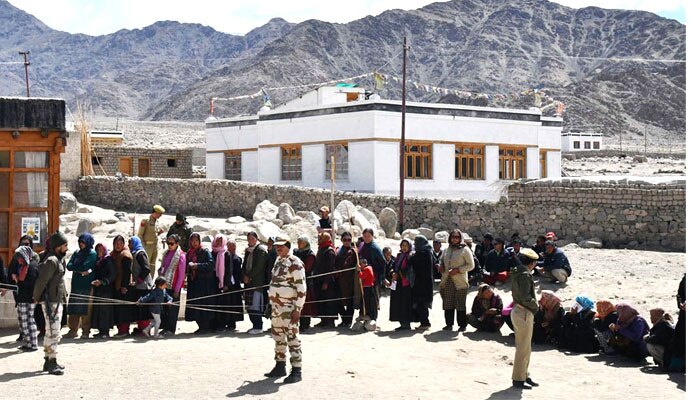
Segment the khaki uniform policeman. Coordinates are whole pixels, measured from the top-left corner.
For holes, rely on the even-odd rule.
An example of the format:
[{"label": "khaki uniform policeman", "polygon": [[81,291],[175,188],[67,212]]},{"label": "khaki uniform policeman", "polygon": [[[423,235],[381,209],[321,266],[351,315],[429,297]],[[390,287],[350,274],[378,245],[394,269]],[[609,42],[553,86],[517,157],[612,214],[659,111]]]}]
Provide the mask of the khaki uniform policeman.
[{"label": "khaki uniform policeman", "polygon": [[148,219],[143,219],[140,224],[139,230],[137,235],[141,240],[148,257],[151,276],[154,276],[156,269],[156,263],[158,255],[158,249],[159,241],[158,236],[164,232],[164,230],[158,226],[158,220],[165,210],[161,205],[155,205],[153,208],[153,212]]},{"label": "khaki uniform policeman", "polygon": [[301,343],[299,337],[299,319],[305,301],[306,291],[305,271],[303,262],[297,257],[290,253],[291,241],[286,235],[280,235],[274,243],[278,255],[272,273],[269,291],[269,299],[271,307],[272,336],[275,341],[275,357],[276,365],[272,371],[265,376],[272,377],[280,377],[286,375],[286,352],[289,347],[290,358],[292,369],[290,374],[283,382],[288,383],[293,383],[301,381],[301,366],[302,360]]}]

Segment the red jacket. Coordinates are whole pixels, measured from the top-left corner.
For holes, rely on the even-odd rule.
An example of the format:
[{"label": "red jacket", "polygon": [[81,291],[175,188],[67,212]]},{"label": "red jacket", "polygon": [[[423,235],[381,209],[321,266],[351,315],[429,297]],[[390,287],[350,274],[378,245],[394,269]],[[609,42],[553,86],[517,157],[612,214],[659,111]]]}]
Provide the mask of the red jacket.
[{"label": "red jacket", "polygon": [[374,277],[373,268],[369,265],[365,267],[359,272],[359,274],[362,284],[363,287],[373,287],[374,285]]}]

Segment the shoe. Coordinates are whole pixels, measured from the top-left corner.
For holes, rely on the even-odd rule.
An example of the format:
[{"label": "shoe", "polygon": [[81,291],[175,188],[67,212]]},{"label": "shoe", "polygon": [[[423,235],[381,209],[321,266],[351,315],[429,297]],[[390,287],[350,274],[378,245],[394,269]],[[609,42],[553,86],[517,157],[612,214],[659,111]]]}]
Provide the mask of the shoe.
[{"label": "shoe", "polygon": [[35,347],[31,347],[26,345],[21,345],[23,346],[18,347],[18,350],[25,352],[33,352],[38,350],[39,349]]},{"label": "shoe", "polygon": [[517,381],[513,380],[512,383],[512,387],[517,389],[521,389],[528,390],[532,387],[525,385],[525,381]]},{"label": "shoe", "polygon": [[143,330],[141,330],[134,328],[130,334],[130,336],[134,336],[134,337],[138,336],[142,336],[143,334]]},{"label": "shoe", "polygon": [[529,377],[528,377],[525,382],[526,383],[531,386],[534,387],[538,387],[539,385],[539,384],[535,382]]},{"label": "shoe", "polygon": [[160,333],[160,336],[165,337],[174,336],[174,333],[169,331],[162,331],[162,333]]},{"label": "shoe", "polygon": [[282,377],[286,375],[286,362],[282,361],[277,361],[274,368],[269,372],[264,374],[264,376],[269,377]]},{"label": "shoe", "polygon": [[286,384],[289,384],[298,382],[302,380],[301,371],[301,367],[292,367],[290,374],[285,378],[283,382]]},{"label": "shoe", "polygon": [[[64,373],[64,367],[58,365],[56,360],[55,358],[53,359],[48,359],[48,370],[47,372],[52,375],[63,375]],[[44,368],[46,369],[46,364]]]},{"label": "shoe", "polygon": [[215,333],[222,333],[226,332],[226,329],[224,328],[217,328],[215,331]]},{"label": "shoe", "polygon": [[64,337],[68,338],[69,339],[77,338],[79,336],[77,332],[78,331],[69,331]]},{"label": "shoe", "polygon": [[466,330],[466,326],[460,326],[457,331],[460,332],[465,332]]},{"label": "shoe", "polygon": [[163,337],[159,334],[154,334],[156,335],[151,335],[151,338],[154,339],[160,339]]},{"label": "shoe", "polygon": [[452,325],[448,325],[444,327],[441,329],[444,331],[452,331]]},{"label": "shoe", "polygon": [[80,339],[88,339],[90,338],[89,334],[82,334],[80,337]]},{"label": "shoe", "polygon": [[402,326],[404,325],[400,326],[396,328],[395,327],[395,331],[400,331],[409,330],[411,329],[410,326]]},{"label": "shoe", "polygon": [[[48,357],[45,356],[44,359],[44,363],[43,370],[44,372],[48,372],[49,371],[50,363]],[[54,358],[54,362],[56,362],[56,366],[60,369],[64,369],[65,367],[57,363]]]},{"label": "shoe", "polygon": [[258,335],[264,333],[262,329],[257,329],[253,328],[247,331],[247,333],[251,335]]},{"label": "shoe", "polygon": [[420,326],[416,328],[418,330],[425,331],[430,329],[431,327],[431,325],[425,325],[421,324]]},{"label": "shoe", "polygon": [[14,341],[19,342],[23,341],[24,338],[22,334],[19,334],[18,338]]},{"label": "shoe", "polygon": [[129,334],[127,333],[118,333],[118,334],[113,337],[116,338],[124,338],[129,336]]}]

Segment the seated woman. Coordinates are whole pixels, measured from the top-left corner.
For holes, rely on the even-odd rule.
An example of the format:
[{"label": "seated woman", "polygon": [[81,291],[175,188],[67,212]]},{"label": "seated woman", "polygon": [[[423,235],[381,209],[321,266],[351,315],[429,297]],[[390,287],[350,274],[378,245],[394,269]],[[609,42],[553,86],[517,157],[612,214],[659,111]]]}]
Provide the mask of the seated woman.
[{"label": "seated woman", "polygon": [[652,357],[655,363],[660,366],[662,370],[667,370],[670,363],[670,349],[675,331],[673,324],[673,317],[660,308],[650,309],[650,315],[652,326],[648,335],[644,337],[644,342],[646,343],[647,351]]},{"label": "seated woman", "polygon": [[504,323],[503,318],[501,314],[503,309],[503,302],[499,295],[495,294],[491,287],[486,283],[479,285],[477,295],[474,300],[471,313],[467,317],[468,323],[479,331],[494,332],[498,332]]},{"label": "seated woman", "polygon": [[552,290],[542,290],[539,302],[539,309],[534,318],[533,335],[532,339],[534,343],[539,344],[548,343],[558,345],[561,339],[563,322],[565,312],[561,304],[561,300]]},{"label": "seated woman", "polygon": [[592,325],[595,314],[594,308],[595,304],[592,299],[585,296],[577,296],[574,303],[569,312],[565,314],[563,322],[563,331],[562,340],[559,347],[565,349],[578,353],[597,353],[600,347]]},{"label": "seated woman", "polygon": [[642,338],[649,332],[648,323],[640,316],[637,310],[627,303],[620,303],[615,307],[618,314],[618,319],[616,323],[610,325],[610,330],[614,333],[609,342],[615,351],[627,357],[640,361],[644,360],[647,355],[646,344]]},{"label": "seated woman", "polygon": [[511,317],[511,312],[516,303],[512,302],[508,304],[508,305],[504,307],[501,313],[503,319],[507,326],[514,332],[514,329]]},{"label": "seated woman", "polygon": [[613,304],[609,301],[605,300],[596,302],[596,314],[593,321],[593,327],[602,353],[610,355],[615,353],[614,349],[609,345],[609,341],[613,333],[610,329],[609,326],[617,321],[618,315]]}]

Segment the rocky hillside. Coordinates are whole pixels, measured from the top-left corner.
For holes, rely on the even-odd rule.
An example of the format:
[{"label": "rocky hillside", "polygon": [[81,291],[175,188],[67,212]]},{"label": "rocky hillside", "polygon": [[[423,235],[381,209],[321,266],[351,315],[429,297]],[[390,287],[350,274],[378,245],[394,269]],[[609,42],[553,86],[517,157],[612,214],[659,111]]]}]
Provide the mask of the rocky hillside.
[{"label": "rocky hillside", "polygon": [[[567,104],[566,129],[599,130],[611,135],[640,133],[646,128],[659,139],[681,141],[685,139],[685,64],[623,61],[619,59],[685,59],[686,41],[685,25],[647,12],[593,8],[573,9],[544,0],[451,0],[410,11],[392,10],[345,24],[334,24],[312,19],[295,25],[276,19],[242,37],[220,33],[204,26],[169,22],[158,23],[141,30],[123,31],[100,37],[67,34],[51,30],[15,8],[15,18],[7,21],[7,12],[0,9],[0,60],[15,59],[17,46],[30,48],[39,80],[48,94],[61,94],[70,100],[85,99],[102,112],[151,119],[203,120],[207,115],[209,96],[233,96],[253,93],[262,88],[316,82],[361,74],[378,68],[400,52],[402,36],[407,35],[411,47],[408,71],[412,80],[449,88],[478,92],[511,94],[539,85]],[[217,105],[217,116],[256,112],[261,104],[259,98]],[[0,78],[11,82],[11,93],[21,93],[21,66],[0,67]],[[409,87],[409,100],[441,101],[441,95]],[[273,103],[279,104],[305,91],[301,89],[271,92]],[[380,94],[385,98],[398,98],[401,86],[391,82]],[[395,59],[381,71],[399,76],[400,58]],[[21,42],[23,27],[22,18],[31,20],[27,44]],[[528,107],[520,98],[518,104],[501,104],[491,99],[484,104]],[[442,101],[462,102],[466,99],[442,98]],[[0,8],[13,7],[0,0]],[[371,86],[369,79],[358,83]]]}]

